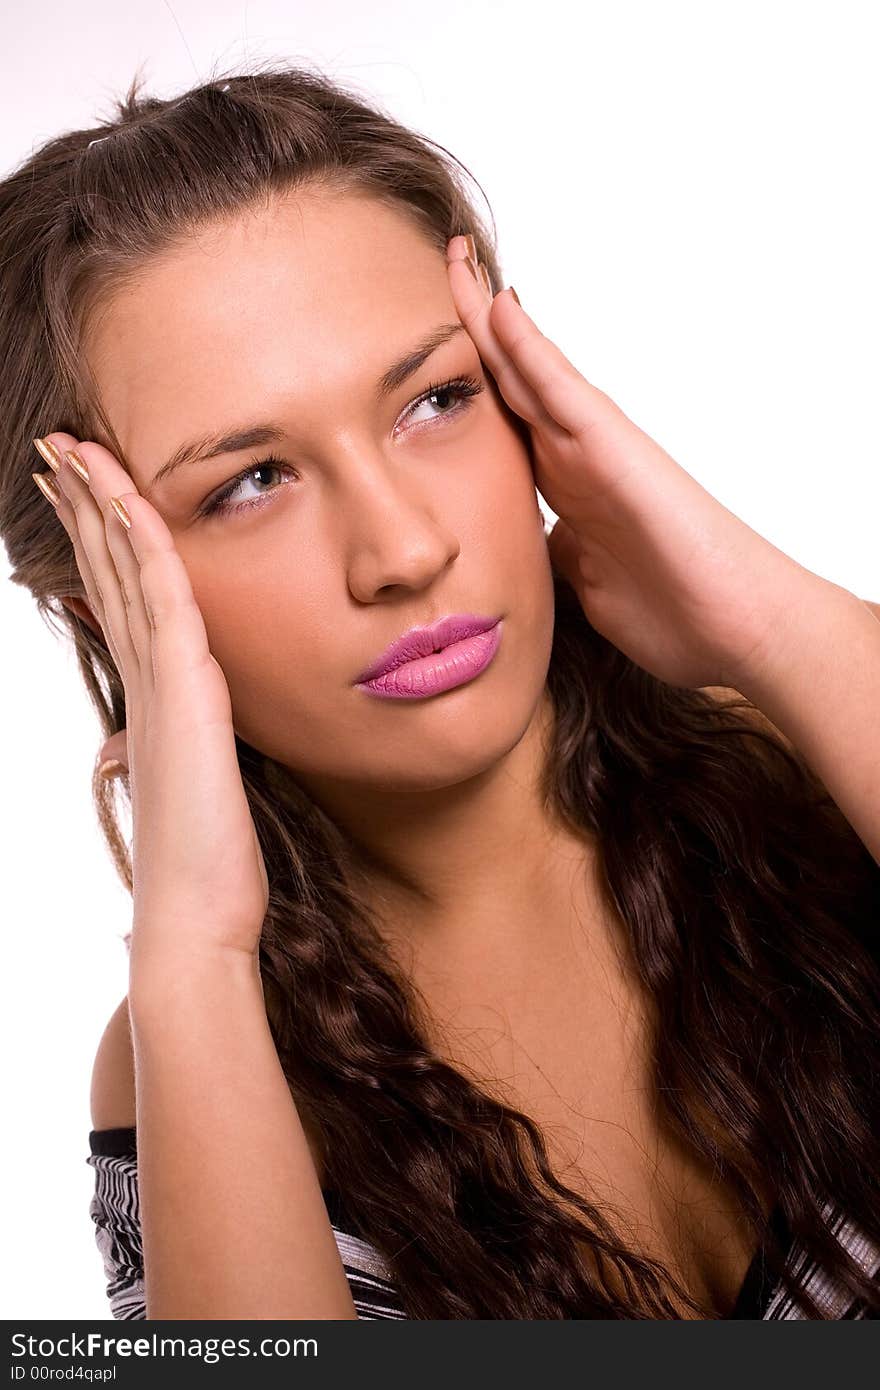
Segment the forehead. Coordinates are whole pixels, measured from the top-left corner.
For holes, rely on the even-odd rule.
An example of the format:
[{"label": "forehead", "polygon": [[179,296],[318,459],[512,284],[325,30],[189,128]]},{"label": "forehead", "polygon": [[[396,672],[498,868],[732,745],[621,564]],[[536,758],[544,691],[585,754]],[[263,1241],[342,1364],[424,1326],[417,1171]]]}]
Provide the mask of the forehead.
[{"label": "forehead", "polygon": [[138,484],[140,467],[173,449],[183,436],[214,427],[239,405],[302,411],[326,409],[337,386],[347,388],[356,380],[372,384],[390,358],[444,318],[456,318],[445,267],[445,256],[405,213],[363,193],[311,191],[286,196],[221,224],[196,230],[189,239],[149,261],[134,281],[108,300],[91,326],[86,349],[106,408]]}]

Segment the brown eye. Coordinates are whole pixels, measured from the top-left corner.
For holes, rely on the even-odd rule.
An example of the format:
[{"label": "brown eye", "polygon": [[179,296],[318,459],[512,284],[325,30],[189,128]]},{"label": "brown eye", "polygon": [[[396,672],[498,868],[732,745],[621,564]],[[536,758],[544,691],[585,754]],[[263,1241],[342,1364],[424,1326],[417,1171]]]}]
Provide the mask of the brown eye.
[{"label": "brown eye", "polygon": [[[469,401],[483,390],[482,384],[472,377],[464,377],[431,384],[406,411],[403,419],[409,422],[422,405],[437,403],[441,413],[433,419],[456,415],[468,408]],[[449,401],[453,402],[451,408],[444,408]],[[416,423],[430,423],[430,417],[424,421]]]},{"label": "brown eye", "polygon": [[252,463],[232,479],[203,506],[200,514],[203,516],[226,512],[235,512],[264,505],[270,494],[278,491],[278,486],[271,487],[263,496],[252,497],[242,501],[233,503],[229,500],[240,491],[241,485],[257,475],[261,475],[264,483],[269,481],[272,475],[286,470],[291,473],[295,471],[273,456],[269,456],[265,459]]}]

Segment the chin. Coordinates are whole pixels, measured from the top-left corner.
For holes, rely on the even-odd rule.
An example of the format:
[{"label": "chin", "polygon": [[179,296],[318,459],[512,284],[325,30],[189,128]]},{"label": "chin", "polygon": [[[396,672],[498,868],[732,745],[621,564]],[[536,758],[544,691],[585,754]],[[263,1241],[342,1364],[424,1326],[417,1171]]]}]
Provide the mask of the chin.
[{"label": "chin", "polygon": [[533,724],[543,701],[552,637],[552,622],[539,650],[530,649],[527,671],[517,671],[514,660],[493,673],[489,667],[479,678],[425,701],[406,702],[398,736],[389,733],[383,749],[381,739],[371,743],[373,756],[381,750],[383,767],[382,786],[401,791],[438,790],[464,784],[488,773],[518,745]]}]

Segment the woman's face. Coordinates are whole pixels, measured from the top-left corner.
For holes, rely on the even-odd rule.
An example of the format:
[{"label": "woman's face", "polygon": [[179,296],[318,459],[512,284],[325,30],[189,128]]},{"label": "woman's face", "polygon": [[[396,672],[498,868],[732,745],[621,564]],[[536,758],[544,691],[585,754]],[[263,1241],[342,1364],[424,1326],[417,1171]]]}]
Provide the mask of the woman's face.
[{"label": "woman's face", "polygon": [[[289,768],[315,793],[352,787],[418,791],[455,784],[488,768],[519,741],[540,706],[552,641],[554,611],[551,567],[527,449],[455,310],[443,255],[400,213],[361,193],[300,192],[228,224],[197,232],[185,246],[150,262],[136,284],[117,294],[91,328],[87,353],[133,480],[168,524],[186,566],[211,645],[230,686],[236,733]],[[474,679],[425,699],[387,701],[356,687],[357,676],[400,634],[459,612],[504,618],[495,659]],[[231,444],[213,458],[184,462],[156,482],[158,471],[185,443],[260,426],[277,431],[270,443]],[[433,333],[459,325],[411,374],[379,390],[383,375]],[[482,389],[470,399],[445,394],[412,406],[430,385],[470,377]]]}]

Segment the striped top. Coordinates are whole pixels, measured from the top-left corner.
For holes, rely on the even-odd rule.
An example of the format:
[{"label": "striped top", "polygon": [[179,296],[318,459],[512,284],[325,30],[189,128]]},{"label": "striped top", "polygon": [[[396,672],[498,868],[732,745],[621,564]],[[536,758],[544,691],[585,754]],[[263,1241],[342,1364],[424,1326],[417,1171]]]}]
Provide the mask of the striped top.
[{"label": "striped top", "polygon": [[[95,1188],[89,1209],[107,1281],[107,1294],[113,1319],[144,1319],[146,1315],[137,1171],[136,1127],[90,1130],[88,1163],[95,1169]],[[338,1194],[330,1188],[322,1189],[330,1223],[344,1267],[358,1318],[372,1319],[403,1319],[407,1316],[385,1260],[371,1244],[347,1231]],[[807,1287],[829,1320],[876,1318],[861,1301],[854,1301],[828,1277],[799,1242],[794,1241],[779,1207],[771,1214],[772,1227],[783,1243],[787,1267],[794,1273],[806,1273]],[[756,1250],[730,1318],[758,1320],[807,1317],[806,1313],[787,1296],[781,1284],[772,1280],[765,1266],[762,1247]],[[880,1272],[880,1249],[835,1207],[825,1207],[830,1230],[872,1278]]]}]

